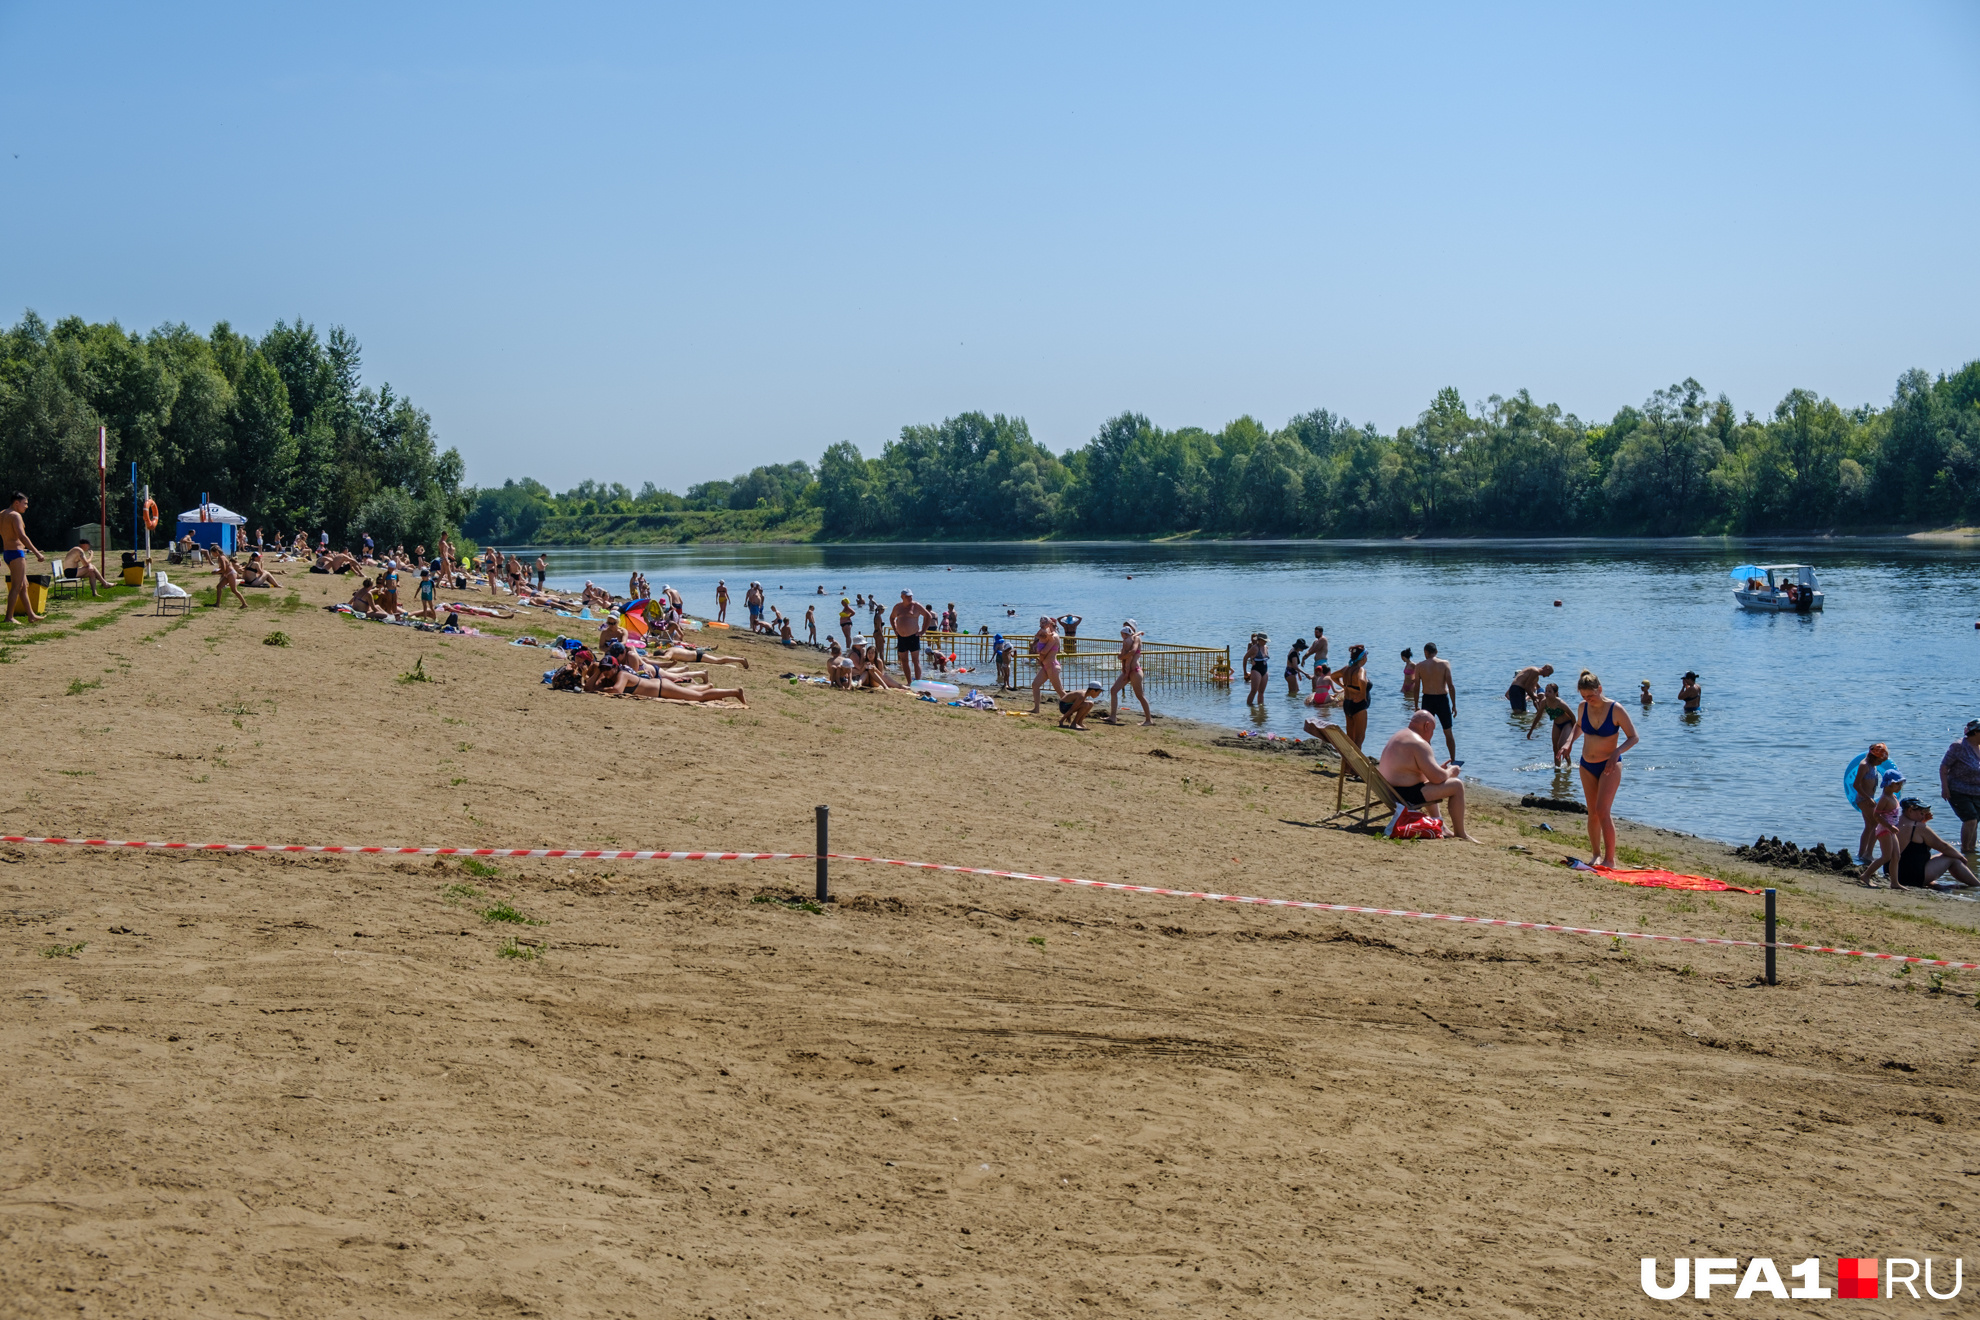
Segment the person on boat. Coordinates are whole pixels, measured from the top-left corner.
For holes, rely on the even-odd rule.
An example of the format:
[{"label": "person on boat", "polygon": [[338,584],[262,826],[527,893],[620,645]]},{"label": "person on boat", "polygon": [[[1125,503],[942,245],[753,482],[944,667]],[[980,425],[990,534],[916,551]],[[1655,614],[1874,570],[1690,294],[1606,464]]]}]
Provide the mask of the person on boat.
[{"label": "person on boat", "polygon": [[1296,638],[1286,658],[1283,677],[1287,683],[1289,696],[1298,698],[1301,679],[1308,677],[1308,672],[1300,663],[1308,645],[1303,638]]},{"label": "person on boat", "polygon": [[1437,727],[1434,716],[1426,710],[1413,713],[1405,727],[1388,739],[1377,761],[1377,771],[1405,803],[1441,815],[1441,804],[1448,803],[1454,838],[1475,843],[1465,830],[1465,799],[1460,767],[1453,761],[1438,763],[1428,739]]},{"label": "person on boat", "polygon": [[1511,704],[1512,713],[1516,715],[1526,713],[1529,703],[1537,704],[1540,698],[1541,680],[1552,675],[1554,670],[1551,664],[1529,665],[1517,671],[1505,695]]},{"label": "person on boat", "polygon": [[1875,810],[1875,803],[1884,769],[1888,769],[1889,753],[1886,744],[1877,741],[1870,745],[1866,754],[1859,762],[1851,783],[1851,803],[1858,810],[1863,822],[1857,853],[1858,858],[1867,858],[1874,849],[1878,820]]},{"label": "person on boat", "polygon": [[1858,883],[1867,885],[1870,876],[1881,869],[1894,884],[1897,830],[1902,818],[1901,791],[1906,781],[1902,773],[1894,769],[1886,769],[1883,773],[1880,794],[1872,804],[1876,822],[1875,837],[1880,856],[1873,860],[1867,848],[1860,856],[1864,864],[1857,874]]},{"label": "person on boat", "polygon": [[1694,714],[1699,711],[1702,700],[1702,689],[1698,683],[1699,675],[1694,671],[1687,671],[1682,677],[1682,684],[1679,695],[1685,713]]},{"label": "person on boat", "polygon": [[1552,720],[1551,735],[1554,765],[1560,766],[1569,760],[1573,743],[1579,736],[1575,711],[1560,696],[1558,683],[1548,683],[1526,735],[1530,740],[1543,720]]},{"label": "person on boat", "polygon": [[[1622,777],[1622,755],[1641,743],[1624,708],[1605,697],[1599,677],[1584,668],[1576,685],[1582,699],[1576,719],[1584,741],[1579,766],[1587,812],[1591,853],[1597,854],[1600,866],[1615,867],[1616,840],[1613,806]],[[1594,718],[1599,709],[1602,718]]]},{"label": "person on boat", "polygon": [[1342,699],[1342,711],[1345,730],[1358,749],[1362,747],[1365,739],[1370,701],[1370,680],[1366,672],[1366,647],[1359,644],[1351,645],[1347,666],[1339,674]]},{"label": "person on boat", "polygon": [[1949,873],[1964,887],[1974,887],[1980,884],[1971,868],[1955,848],[1931,829],[1932,808],[1919,799],[1907,798],[1902,801],[1902,816],[1896,832],[1897,866],[1894,888],[1929,888],[1934,881]]}]

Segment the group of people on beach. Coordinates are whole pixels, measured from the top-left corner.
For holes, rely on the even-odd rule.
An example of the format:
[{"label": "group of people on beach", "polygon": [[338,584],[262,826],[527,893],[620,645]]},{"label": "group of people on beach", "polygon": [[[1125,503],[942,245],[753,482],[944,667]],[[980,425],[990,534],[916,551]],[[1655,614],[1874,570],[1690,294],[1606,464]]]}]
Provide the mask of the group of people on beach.
[{"label": "group of people on beach", "polygon": [[1949,745],[1938,766],[1940,796],[1960,821],[1960,842],[1957,849],[1932,829],[1934,809],[1919,797],[1905,795],[1906,776],[1893,764],[1887,743],[1874,742],[1854,764],[1849,779],[1848,797],[1864,821],[1857,856],[1862,865],[1857,874],[1858,883],[1868,884],[1881,871],[1889,888],[1929,888],[1947,876],[1964,888],[1980,885],[1975,873],[1976,844],[1980,842],[1980,718],[1966,722],[1962,736]]}]

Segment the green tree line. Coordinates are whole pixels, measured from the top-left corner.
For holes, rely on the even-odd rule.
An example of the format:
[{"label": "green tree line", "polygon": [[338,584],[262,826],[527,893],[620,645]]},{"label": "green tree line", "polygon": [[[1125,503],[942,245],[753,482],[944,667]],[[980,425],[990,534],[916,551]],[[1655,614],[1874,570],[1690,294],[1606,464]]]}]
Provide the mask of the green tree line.
[{"label": "green tree line", "polygon": [[46,548],[75,525],[98,521],[98,427],[107,428],[112,542],[122,544],[132,528],[131,462],[161,510],[159,535],[169,536],[175,515],[194,506],[203,492],[271,532],[326,531],[340,544],[369,533],[382,544],[436,542],[442,529],[460,524],[470,504],[458,451],[436,451],[431,418],[386,383],[375,390],[361,384],[361,347],[340,327],[323,337],[301,320],[278,324],[258,339],[238,334],[224,321],[203,337],[182,324],[161,326],[144,335],[71,317],[49,326],[31,311],[0,337],[0,458],[9,488],[30,496],[29,531]]},{"label": "green tree line", "polygon": [[1592,425],[1523,391],[1469,406],[1454,389],[1442,389],[1415,421],[1390,435],[1319,409],[1272,429],[1246,415],[1213,432],[1192,426],[1167,431],[1136,412],[1113,417],[1082,447],[1058,456],[1032,439],[1024,419],[967,412],[935,425],[910,425],[871,458],[847,441],[826,448],[815,470],[801,460],[694,487],[685,496],[588,482],[559,496],[528,479],[478,491],[466,529],[486,541],[527,541],[545,532],[581,539],[587,526],[617,528],[618,539],[672,539],[671,529],[720,536],[722,522],[686,518],[693,511],[751,512],[750,535],[782,524],[798,535],[853,538],[1221,535],[1315,537],[1770,534],[1980,524],[1980,361],[1949,375],[1904,374],[1889,406],[1844,408],[1807,390],[1794,389],[1765,416],[1740,412],[1690,378]]}]

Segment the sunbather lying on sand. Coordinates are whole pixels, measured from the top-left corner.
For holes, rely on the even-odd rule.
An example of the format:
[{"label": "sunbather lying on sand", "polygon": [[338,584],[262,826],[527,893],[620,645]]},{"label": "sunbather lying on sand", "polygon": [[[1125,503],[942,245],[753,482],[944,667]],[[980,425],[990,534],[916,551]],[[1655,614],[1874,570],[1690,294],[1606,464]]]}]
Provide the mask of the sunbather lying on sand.
[{"label": "sunbather lying on sand", "polygon": [[606,695],[632,697],[638,699],[654,699],[659,698],[704,703],[732,698],[742,705],[747,704],[742,688],[721,689],[703,685],[683,685],[664,678],[645,678],[624,669],[618,669],[609,681],[601,681],[595,690]]},{"label": "sunbather lying on sand", "polygon": [[714,663],[739,665],[745,669],[750,667],[747,657],[716,655],[705,648],[682,645],[675,645],[658,649],[649,646],[649,655],[659,660],[681,663]]}]

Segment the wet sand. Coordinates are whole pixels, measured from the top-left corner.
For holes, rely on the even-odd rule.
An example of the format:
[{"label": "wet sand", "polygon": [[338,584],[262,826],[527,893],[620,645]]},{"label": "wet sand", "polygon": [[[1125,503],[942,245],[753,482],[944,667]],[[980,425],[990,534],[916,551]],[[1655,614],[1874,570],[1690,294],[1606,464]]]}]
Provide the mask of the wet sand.
[{"label": "wet sand", "polygon": [[[2,847],[7,1133],[0,1316],[1057,1316],[1393,1314],[1414,1306],[1522,1316],[1645,1314],[1638,1257],[1958,1255],[1975,1196],[1975,979],[1784,953],[1781,986],[1757,985],[1760,954],[1111,894],[1018,881],[840,864],[820,912],[777,900],[809,892],[811,864],[517,862],[105,852]],[[496,637],[446,639],[324,614],[347,581],[299,575],[301,608],[201,609],[184,625],[137,615],[19,650],[1,674],[16,741],[8,832],[206,840],[809,851],[814,804],[830,803],[837,850],[1167,886],[1685,934],[1757,937],[1759,898],[1633,889],[1562,868],[1580,819],[1475,803],[1477,845],[1391,842],[1330,827],[1331,761],[1214,745],[1215,730],[1173,725],[1088,731],[779,681],[817,656],[729,635],[752,658],[746,711],[554,694],[538,682],[551,658]],[[1624,842],[1658,862],[1780,888],[1785,937],[1980,961],[1973,908],[1742,865],[1719,844],[1631,827]]]}]

